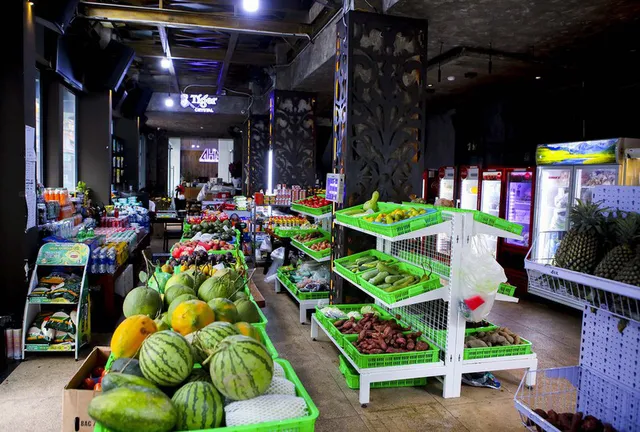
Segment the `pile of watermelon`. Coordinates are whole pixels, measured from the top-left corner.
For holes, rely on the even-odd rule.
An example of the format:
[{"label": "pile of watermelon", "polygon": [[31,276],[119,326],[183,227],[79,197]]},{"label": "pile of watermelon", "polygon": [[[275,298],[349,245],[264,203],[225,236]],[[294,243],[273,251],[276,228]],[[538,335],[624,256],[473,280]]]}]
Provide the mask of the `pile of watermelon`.
[{"label": "pile of watermelon", "polygon": [[[252,326],[222,322],[214,322],[185,337],[172,330],[156,331],[143,339],[136,358],[120,358],[102,380],[102,394],[91,401],[88,410],[91,417],[109,430],[122,432],[133,431],[159,432],[197,430],[294,418],[307,413],[281,407],[306,407],[305,400],[296,396],[295,386],[287,380],[281,366],[274,362]],[[267,409],[262,417],[256,415],[255,406],[266,406],[272,405],[278,409]],[[193,367],[200,362],[202,367]]]}]

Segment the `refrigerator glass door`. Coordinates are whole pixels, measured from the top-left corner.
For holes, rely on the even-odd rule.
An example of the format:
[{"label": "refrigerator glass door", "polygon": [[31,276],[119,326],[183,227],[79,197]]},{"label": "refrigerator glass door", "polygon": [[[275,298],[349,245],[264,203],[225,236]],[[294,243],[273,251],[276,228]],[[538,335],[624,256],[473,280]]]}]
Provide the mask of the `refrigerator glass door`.
[{"label": "refrigerator glass door", "polygon": [[505,218],[510,222],[516,223],[523,226],[522,236],[524,240],[509,239],[505,239],[505,244],[514,246],[527,247],[529,246],[530,227],[531,223],[532,199],[533,188],[532,179],[532,173],[525,171],[513,171],[508,173],[507,179],[506,200],[506,211]]},{"label": "refrigerator glass door", "polygon": [[536,194],[536,217],[537,245],[534,256],[539,259],[549,259],[553,257],[563,234],[568,229],[568,216],[571,187],[571,178],[573,167],[559,168],[540,167]]},{"label": "refrigerator glass door", "polygon": [[484,179],[482,183],[481,204],[480,211],[498,217],[500,212],[501,194],[501,179],[496,179],[488,180]]},{"label": "refrigerator glass door", "polygon": [[439,196],[440,199],[454,200],[454,179],[441,179],[440,183]]},{"label": "refrigerator glass door", "polygon": [[478,179],[465,179],[461,181],[461,192],[460,196],[461,200],[460,204],[460,208],[464,209],[473,210],[478,210]]},{"label": "refrigerator glass door", "polygon": [[591,202],[596,186],[603,185],[618,185],[618,179],[619,165],[610,165],[606,166],[602,165],[603,166],[583,167],[585,166],[576,167],[575,184],[575,190],[574,197],[583,201]]}]

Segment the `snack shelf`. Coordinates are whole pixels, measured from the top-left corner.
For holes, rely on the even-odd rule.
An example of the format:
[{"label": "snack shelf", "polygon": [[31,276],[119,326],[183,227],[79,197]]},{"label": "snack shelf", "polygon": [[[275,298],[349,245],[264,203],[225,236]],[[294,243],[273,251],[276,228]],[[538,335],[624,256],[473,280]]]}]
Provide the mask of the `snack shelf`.
[{"label": "snack shelf", "polygon": [[304,246],[292,241],[291,244],[293,247],[299,250],[315,260],[315,261],[320,262],[327,262],[331,260],[331,256],[330,252],[327,256],[322,257],[318,257],[313,254],[309,253],[309,251]]},{"label": "snack shelf", "polygon": [[[307,323],[307,311],[315,309],[317,305],[321,302],[325,302],[329,297],[329,292],[326,292],[326,296],[323,296],[319,298],[309,299],[303,299],[299,297],[299,294],[296,289],[295,291],[284,281],[280,277],[278,274],[275,281],[275,292],[277,293],[281,292],[283,287],[294,297],[299,304],[299,310],[300,312],[299,317],[301,325]],[[321,294],[319,293],[311,293],[314,294]]]}]

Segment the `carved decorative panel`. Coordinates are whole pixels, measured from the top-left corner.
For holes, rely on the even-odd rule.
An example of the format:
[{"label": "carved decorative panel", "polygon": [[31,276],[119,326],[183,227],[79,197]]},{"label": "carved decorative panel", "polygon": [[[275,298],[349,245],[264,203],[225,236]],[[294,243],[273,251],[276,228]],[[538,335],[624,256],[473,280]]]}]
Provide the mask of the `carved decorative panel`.
[{"label": "carved decorative panel", "polygon": [[283,183],[288,185],[313,186],[315,182],[315,149],[316,145],[315,112],[316,95],[311,93],[284,91],[277,90],[272,93],[271,106],[271,140],[274,162],[273,185]]},{"label": "carved decorative panel", "polygon": [[267,155],[269,148],[269,117],[265,115],[263,116],[251,116],[248,124],[247,155],[247,159],[245,162],[245,169],[249,179],[248,190],[248,195],[252,195],[253,193],[262,189],[266,191],[267,185]]}]

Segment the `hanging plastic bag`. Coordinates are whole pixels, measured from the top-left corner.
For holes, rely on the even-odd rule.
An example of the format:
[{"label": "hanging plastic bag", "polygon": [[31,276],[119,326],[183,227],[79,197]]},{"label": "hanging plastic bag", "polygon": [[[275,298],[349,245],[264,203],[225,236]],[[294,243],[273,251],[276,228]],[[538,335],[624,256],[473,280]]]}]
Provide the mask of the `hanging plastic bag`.
[{"label": "hanging plastic bag", "polygon": [[282,266],[284,262],[284,247],[279,247],[271,253],[272,263],[265,277],[265,282],[270,283],[274,281],[276,277],[278,268]]},{"label": "hanging plastic bag", "polygon": [[470,247],[470,252],[462,256],[461,265],[462,296],[459,307],[465,319],[470,322],[481,321],[490,313],[500,284],[506,282],[507,278],[502,267],[493,256],[488,236],[480,234],[472,237]]},{"label": "hanging plastic bag", "polygon": [[272,246],[271,241],[269,237],[265,237],[260,246],[260,251],[266,252],[268,253],[272,251]]}]

